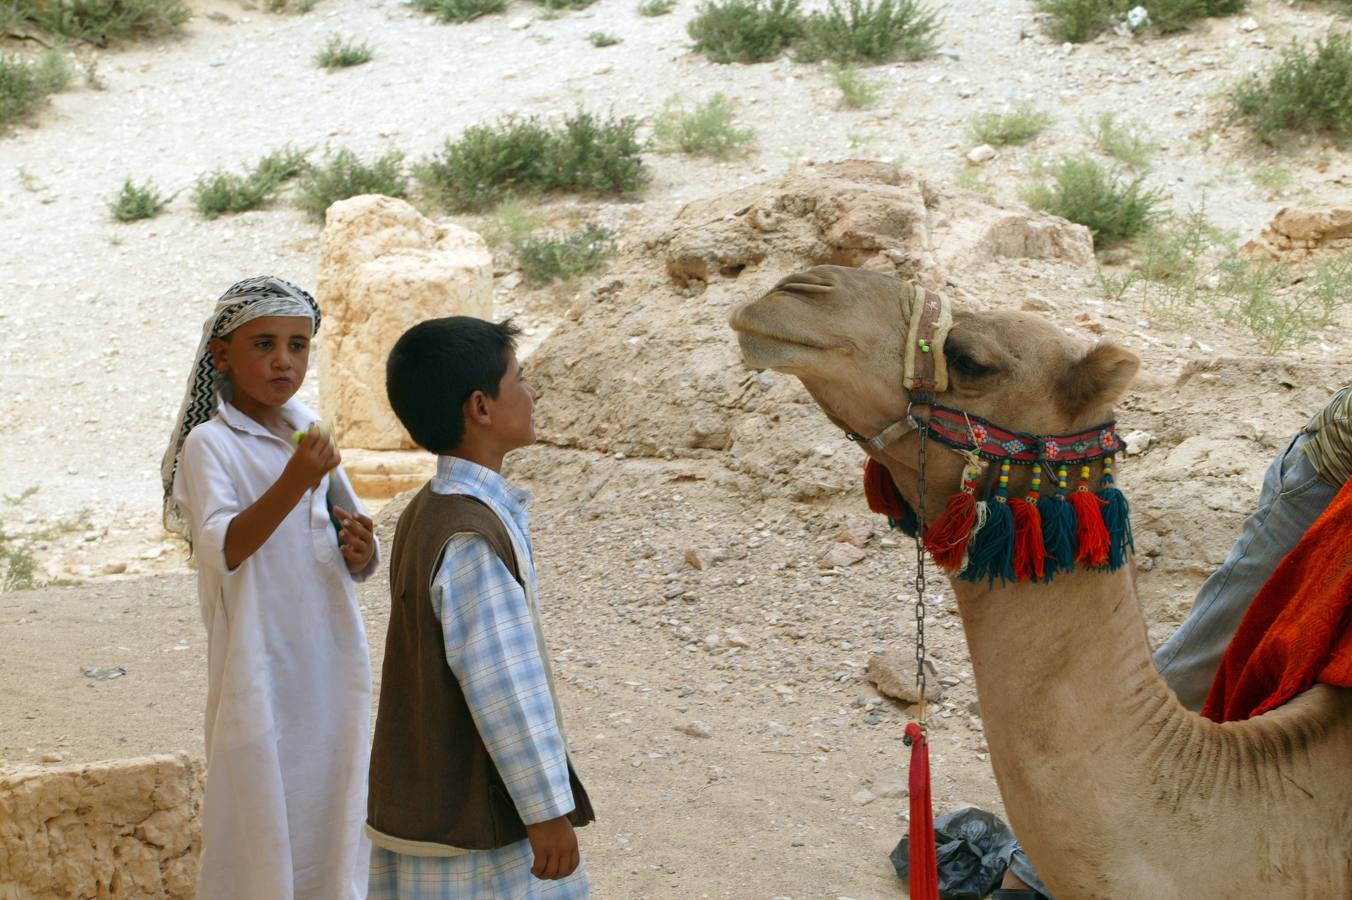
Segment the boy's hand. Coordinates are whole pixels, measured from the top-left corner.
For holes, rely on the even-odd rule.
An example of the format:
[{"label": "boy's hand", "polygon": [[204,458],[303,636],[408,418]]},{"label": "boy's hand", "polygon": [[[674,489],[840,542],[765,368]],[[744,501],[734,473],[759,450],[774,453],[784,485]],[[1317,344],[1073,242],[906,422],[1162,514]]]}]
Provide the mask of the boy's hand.
[{"label": "boy's hand", "polygon": [[527,833],[534,855],[534,864],[531,870],[535,877],[545,880],[558,880],[573,874],[581,861],[575,832],[566,815],[540,823],[526,826]]},{"label": "boy's hand", "polygon": [[299,443],[286,468],[293,478],[297,479],[309,489],[317,487],[325,474],[340,464],[341,457],[335,445],[320,429],[311,428]]},{"label": "boy's hand", "polygon": [[342,526],[338,536],[340,544],[340,551],[346,561],[349,571],[354,573],[359,572],[366,566],[374,553],[375,545],[372,520],[367,515],[350,513],[336,504],[332,509]]}]

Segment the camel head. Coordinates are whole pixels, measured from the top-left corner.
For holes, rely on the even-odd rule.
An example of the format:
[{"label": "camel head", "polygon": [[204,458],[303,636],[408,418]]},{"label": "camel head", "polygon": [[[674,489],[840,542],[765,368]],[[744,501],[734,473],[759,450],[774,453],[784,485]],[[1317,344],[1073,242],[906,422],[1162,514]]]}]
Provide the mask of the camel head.
[{"label": "camel head", "polygon": [[[923,302],[923,291],[912,284],[866,270],[834,266],[818,266],[785,278],[768,293],[735,309],[730,320],[747,367],[780,371],[797,377],[832,422],[848,432],[869,438],[904,418],[912,399],[903,385],[905,351],[914,303]],[[936,395],[938,404],[992,421],[1011,430],[1036,435],[1069,434],[1112,419],[1112,406],[1136,373],[1140,361],[1133,353],[1109,343],[1087,348],[1047,321],[1022,312],[954,310],[950,329],[939,348],[947,369],[947,385]],[[914,508],[918,493],[918,436],[912,432],[884,449],[866,451],[890,470],[898,489]],[[930,443],[925,470],[929,510],[943,509],[944,500],[958,490],[964,461],[959,455]]]}]

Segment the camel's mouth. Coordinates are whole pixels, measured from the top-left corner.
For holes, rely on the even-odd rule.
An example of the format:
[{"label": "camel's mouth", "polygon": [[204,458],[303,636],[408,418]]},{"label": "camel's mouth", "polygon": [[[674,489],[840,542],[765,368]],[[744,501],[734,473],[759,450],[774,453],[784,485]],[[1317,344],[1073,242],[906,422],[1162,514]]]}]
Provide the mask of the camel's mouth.
[{"label": "camel's mouth", "polygon": [[828,348],[815,340],[786,335],[755,320],[748,312],[750,304],[740,308],[733,313],[729,324],[736,333],[744,362],[750,368],[764,369],[781,367],[805,351],[819,352]]}]

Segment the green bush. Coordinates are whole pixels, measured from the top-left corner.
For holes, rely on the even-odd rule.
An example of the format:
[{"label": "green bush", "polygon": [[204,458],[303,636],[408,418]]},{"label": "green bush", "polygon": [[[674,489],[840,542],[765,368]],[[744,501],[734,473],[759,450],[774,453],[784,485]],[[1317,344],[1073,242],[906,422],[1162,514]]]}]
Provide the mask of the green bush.
[{"label": "green bush", "polygon": [[525,281],[532,286],[538,286],[556,280],[567,279],[600,269],[615,250],[614,233],[600,226],[588,226],[564,235],[548,235],[540,237],[528,237],[517,241],[514,245]]},{"label": "green bush", "polygon": [[1047,25],[1048,33],[1057,40],[1079,43],[1091,40],[1137,5],[1144,5],[1148,9],[1151,25],[1165,32],[1181,30],[1194,20],[1206,17],[1231,15],[1244,9],[1247,0],[1154,0],[1146,5],[1134,0],[1035,0],[1035,9],[1049,16]]},{"label": "green bush", "polygon": [[0,0],[6,6],[0,13],[0,19],[30,25],[55,35],[103,46],[112,40],[124,38],[158,37],[173,32],[191,17],[191,11],[182,0]]},{"label": "green bush", "polygon": [[695,42],[695,48],[716,63],[755,63],[773,59],[796,38],[802,34],[804,22],[797,0],[709,0],[699,7],[696,15],[687,25],[687,32]]},{"label": "green bush", "polygon": [[646,17],[654,17],[668,14],[673,11],[676,5],[675,0],[643,0],[638,5],[637,10],[640,15]]},{"label": "green bush", "polygon": [[654,137],[658,148],[666,152],[681,152],[686,154],[728,158],[742,151],[756,137],[753,130],[735,128],[732,105],[722,93],[716,93],[707,101],[687,111],[679,99],[674,97],[667,100],[663,112],[654,122]]},{"label": "green bush", "polygon": [[447,141],[440,154],[418,166],[414,173],[436,200],[452,210],[476,210],[491,206],[514,194],[578,190],[609,194],[628,194],[641,188],[650,177],[641,159],[641,148],[636,137],[638,121],[631,117],[604,120],[586,112],[577,112],[560,126],[548,126],[537,118],[522,119],[508,118],[493,126],[474,126],[466,129],[459,141]]},{"label": "green bush", "polygon": [[827,12],[815,12],[805,21],[802,42],[795,53],[800,61],[810,62],[828,59],[840,65],[856,62],[886,62],[898,58],[917,60],[933,52],[940,21],[938,12],[915,0],[864,0],[831,0]]},{"label": "green bush", "polygon": [[1318,41],[1310,52],[1294,46],[1283,51],[1281,60],[1267,72],[1249,77],[1230,92],[1230,110],[1233,117],[1241,121],[1263,140],[1272,140],[1283,131],[1329,132],[1342,142],[1352,138],[1352,39],[1346,34],[1333,33]]},{"label": "green bush", "polygon": [[1030,140],[1043,130],[1051,121],[1051,116],[1026,101],[1015,105],[1009,112],[990,112],[977,115],[968,125],[968,134],[975,143],[997,146],[1021,144]]},{"label": "green bush", "polygon": [[508,0],[412,0],[410,5],[421,11],[434,14],[443,21],[457,23],[465,23],[487,15],[504,12]]},{"label": "green bush", "polygon": [[1025,199],[1033,207],[1084,225],[1091,230],[1096,248],[1121,242],[1143,233],[1158,220],[1160,214],[1157,208],[1164,198],[1162,190],[1144,188],[1143,177],[1128,180],[1122,173],[1110,171],[1093,159],[1087,157],[1064,158],[1050,170],[1051,183],[1036,184],[1025,192]]},{"label": "green bush", "polygon": [[119,192],[109,202],[110,210],[115,220],[122,222],[130,222],[153,217],[158,214],[161,210],[173,197],[162,197],[151,181],[147,180],[143,185],[137,186],[129,176],[124,182]]},{"label": "green bush", "polygon": [[832,77],[836,86],[841,92],[843,104],[849,108],[858,109],[870,107],[877,101],[881,83],[867,79],[855,66],[836,67],[832,71]]},{"label": "green bush", "polygon": [[264,156],[249,173],[241,175],[218,170],[198,179],[193,190],[193,205],[204,218],[213,219],[223,214],[242,212],[262,206],[279,191],[283,183],[305,170],[307,153],[288,146]]},{"label": "green bush", "polygon": [[314,62],[316,66],[330,71],[341,68],[356,66],[371,61],[373,54],[369,46],[364,43],[359,44],[353,39],[345,39],[335,33],[314,57]]},{"label": "green bush", "polygon": [[401,172],[403,154],[398,150],[391,151],[369,164],[363,163],[353,151],[345,148],[326,156],[324,163],[307,168],[301,178],[296,197],[296,205],[314,219],[322,221],[329,206],[338,201],[364,194],[378,194],[399,198],[406,196],[408,186],[406,177]]},{"label": "green bush", "polygon": [[566,10],[578,10],[586,8],[594,4],[598,0],[533,0],[539,5],[543,6],[548,10],[556,12]]},{"label": "green bush", "polygon": [[1097,149],[1102,153],[1134,167],[1143,169],[1148,167],[1151,157],[1160,147],[1145,137],[1139,129],[1133,126],[1119,123],[1114,112],[1104,112],[1090,125],[1089,130]]},{"label": "green bush", "polygon": [[594,47],[600,48],[617,45],[622,42],[622,39],[615,35],[599,31],[595,31],[588,34],[588,39]]},{"label": "green bush", "polygon": [[49,95],[63,90],[69,86],[73,76],[69,63],[64,55],[54,50],[47,50],[33,59],[0,53],[0,130],[29,117]]}]

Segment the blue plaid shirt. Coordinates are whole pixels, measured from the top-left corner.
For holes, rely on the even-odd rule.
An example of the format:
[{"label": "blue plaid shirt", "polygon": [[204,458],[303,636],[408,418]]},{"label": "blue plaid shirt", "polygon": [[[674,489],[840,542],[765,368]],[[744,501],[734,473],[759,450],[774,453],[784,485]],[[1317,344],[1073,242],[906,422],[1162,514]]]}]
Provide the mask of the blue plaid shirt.
[{"label": "blue plaid shirt", "polygon": [[[459,682],[479,732],[524,823],[534,824],[568,814],[574,807],[564,743],[551,694],[525,591],[482,536],[461,534],[450,541],[432,584],[433,609],[442,627],[448,664]],[[373,846],[370,875],[370,900],[502,900],[544,897],[568,900],[589,896],[585,864],[560,881],[541,881],[530,874],[534,855],[526,839],[504,847],[451,857],[414,857]],[[430,488],[435,494],[468,494],[486,503],[509,530],[526,557],[517,561],[534,594],[536,580],[529,536],[529,493],[512,486],[496,472],[460,458],[441,456]]]}]

